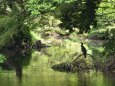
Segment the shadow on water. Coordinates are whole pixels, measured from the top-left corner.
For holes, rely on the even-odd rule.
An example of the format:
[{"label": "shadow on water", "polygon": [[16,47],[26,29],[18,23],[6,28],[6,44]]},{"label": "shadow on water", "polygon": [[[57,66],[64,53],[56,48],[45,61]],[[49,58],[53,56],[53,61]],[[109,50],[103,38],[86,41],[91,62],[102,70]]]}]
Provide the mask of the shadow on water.
[{"label": "shadow on water", "polygon": [[19,47],[19,49],[12,47],[14,48],[9,47],[11,48],[6,48],[2,49],[2,52],[1,52],[6,58],[6,59],[3,64],[2,62],[0,65],[3,70],[9,70],[7,71],[15,70],[17,78],[20,80],[22,79],[23,71],[22,72],[23,66],[26,66],[30,64],[31,56],[32,53],[30,48],[26,49],[20,49]]},{"label": "shadow on water", "polygon": [[0,51],[0,53],[4,55],[6,57],[6,61],[5,59],[4,63],[0,63],[0,65],[3,70],[7,70],[12,71],[10,70],[15,70],[16,74],[17,77],[21,80],[22,79],[23,71],[22,72],[23,66],[26,66],[30,64],[30,62],[32,55],[32,50],[36,51],[41,52],[42,47],[43,48],[46,48],[51,47],[41,43],[41,40],[40,42],[40,46],[38,42],[37,44],[35,43],[34,47],[33,45],[31,49],[31,47],[26,45],[25,46],[21,45],[23,46],[20,46],[13,44],[3,47]]}]

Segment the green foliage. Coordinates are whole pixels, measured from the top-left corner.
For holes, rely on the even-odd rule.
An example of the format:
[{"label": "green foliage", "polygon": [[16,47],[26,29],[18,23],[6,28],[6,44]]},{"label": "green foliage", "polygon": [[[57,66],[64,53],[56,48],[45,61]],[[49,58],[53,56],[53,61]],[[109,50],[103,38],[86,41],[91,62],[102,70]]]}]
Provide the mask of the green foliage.
[{"label": "green foliage", "polygon": [[104,41],[105,39],[105,41],[102,46],[104,49],[105,50],[101,53],[102,57],[107,58],[112,57],[110,56],[114,55],[115,49],[114,47],[115,43],[115,34],[114,36],[115,32],[115,23],[114,21],[115,19],[114,14],[115,16],[114,2],[115,4],[114,0],[110,1],[108,0],[106,1],[102,1],[99,5],[98,10],[96,12],[97,26],[98,30],[92,31],[91,34],[90,34],[93,39],[102,39]]},{"label": "green foliage", "polygon": [[[114,44],[115,46],[115,37],[114,33],[115,35],[115,30],[114,25],[113,27],[105,29],[99,29],[91,32],[93,33],[90,34],[90,38],[94,41],[90,43],[89,42],[89,47],[92,49],[93,53],[93,55],[102,59],[102,60],[106,60],[106,58],[108,58],[114,55],[115,49]],[[95,45],[90,45],[93,43]]]},{"label": "green foliage", "polygon": [[3,63],[6,59],[4,55],[0,54],[0,63]]},{"label": "green foliage", "polygon": [[22,41],[23,40],[25,40],[28,41],[26,40],[30,41],[31,39],[30,30],[29,32],[29,27],[27,25],[23,24],[22,20],[21,22],[16,20],[18,19],[14,16],[15,17],[11,16],[11,17],[6,16],[0,19],[3,19],[0,21],[1,23],[0,22],[1,26],[0,31],[1,29],[0,34],[0,41],[1,39],[0,44],[0,48],[11,43],[15,41],[18,43],[19,42],[20,44],[19,40]]},{"label": "green foliage", "polygon": [[114,55],[115,55],[114,53],[115,51],[115,28],[113,28],[113,30],[112,28],[110,32],[111,36],[108,42],[106,43],[104,43],[105,50],[103,54],[107,57],[106,58],[110,57]]},{"label": "green foliage", "polygon": [[16,30],[17,24],[17,22],[15,18],[11,17],[4,16],[6,17],[0,16],[2,17],[0,21],[0,27],[1,25],[0,32],[0,41],[1,39],[0,44],[0,48],[7,44],[8,43],[12,41],[10,40],[14,37],[12,36],[17,33],[17,28]]},{"label": "green foliage", "polygon": [[90,33],[90,37],[93,39],[101,40],[105,40],[109,39],[109,33],[110,33],[108,29],[107,30],[105,29],[98,29],[100,30],[95,30]]},{"label": "green foliage", "polygon": [[26,7],[28,8],[28,11],[30,11],[32,16],[34,16],[47,13],[48,12],[49,12],[55,8],[53,7],[52,6],[51,1],[53,0],[48,0],[50,1],[46,0],[45,1],[43,0],[28,0]]},{"label": "green foliage", "polygon": [[[0,48],[14,41],[16,41],[17,44],[21,44],[23,40],[27,42],[27,41],[31,41],[31,37],[30,30],[38,27],[39,26],[50,26],[49,22],[50,16],[54,16],[60,20],[61,20],[61,22],[60,27],[65,30],[67,29],[68,30],[73,33],[74,29],[79,29],[81,34],[82,33],[85,32],[89,32],[90,28],[90,26],[97,27],[98,29],[97,31],[93,31],[91,34],[92,37],[96,37],[100,39],[109,39],[109,43],[111,44],[111,48],[109,51],[109,44],[105,44],[104,46],[108,53],[110,52],[113,53],[114,49],[112,48],[114,44],[114,36],[115,32],[107,28],[113,25],[114,25],[114,21],[115,19],[114,15],[115,13],[114,4],[113,0],[112,1],[108,0],[107,1],[93,0],[49,0],[28,0],[25,2],[22,0],[15,0],[11,1],[11,3],[6,0],[1,0],[0,3]],[[66,34],[63,32],[58,31],[56,33]],[[62,53],[63,54],[66,52]]]},{"label": "green foliage", "polygon": [[[1,48],[8,45],[9,43],[9,45],[13,43],[16,43],[21,45],[22,40],[25,40],[25,38],[27,43],[27,39],[29,42],[31,38],[30,32],[30,28],[27,21],[28,13],[25,9],[24,6],[25,8],[25,3],[23,1],[19,1],[15,0],[14,2],[10,1],[12,2],[6,1],[0,3],[1,5],[2,3],[3,7],[7,6],[6,7],[5,9],[4,7],[5,14],[3,13],[0,14],[0,41],[1,39],[0,44],[0,48]],[[2,7],[0,8],[1,10],[2,8]],[[21,2],[23,3],[20,3]],[[3,4],[4,3],[6,4]]]},{"label": "green foliage", "polygon": [[115,17],[114,18],[115,12],[114,5],[115,1],[114,0],[112,1],[106,0],[108,1],[102,1],[99,6],[98,10],[96,12],[97,17],[96,17],[98,21],[97,24],[98,22],[99,28],[100,26],[105,28],[105,27],[114,25],[115,21],[114,23]]},{"label": "green foliage", "polygon": [[102,1],[99,5],[98,9],[97,9],[96,13],[97,27],[98,29],[94,31],[92,31],[90,35],[91,35],[92,39],[102,39],[104,43],[102,46],[104,49],[104,51],[100,54],[103,54],[103,56],[101,57],[108,58],[112,55],[114,55],[115,49],[114,50],[115,40],[115,34],[114,36],[115,32],[115,21],[114,23],[115,17],[114,18],[115,13],[114,5],[115,1],[113,0],[109,1],[111,0],[108,0],[104,1],[106,0]]},{"label": "green foliage", "polygon": [[60,27],[65,29],[69,29],[70,33],[73,32],[73,28],[78,28],[80,31],[80,33],[87,32],[89,32],[90,28],[91,25],[96,26],[96,21],[95,16],[96,10],[98,7],[98,3],[99,5],[98,1],[92,0],[94,1],[90,0],[82,1],[83,0],[79,0],[77,1],[72,2],[70,3],[62,4],[59,9],[60,11],[59,18],[62,22],[60,25]]}]

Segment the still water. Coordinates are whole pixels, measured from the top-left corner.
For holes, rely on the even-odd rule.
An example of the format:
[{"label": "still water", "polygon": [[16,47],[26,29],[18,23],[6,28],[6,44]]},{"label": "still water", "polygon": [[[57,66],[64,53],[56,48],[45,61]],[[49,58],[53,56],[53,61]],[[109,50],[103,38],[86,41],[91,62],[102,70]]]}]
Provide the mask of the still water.
[{"label": "still water", "polygon": [[[53,57],[44,51],[45,55],[43,53],[36,51],[32,53],[32,56],[28,65],[22,67],[22,74],[19,74],[19,76],[16,76],[16,71],[15,69],[18,69],[15,67],[14,69],[9,71],[3,70],[0,71],[0,86],[115,86],[115,74],[104,74],[100,72],[93,72],[95,71],[88,72],[74,73],[70,73],[55,71],[52,69],[51,68],[52,64],[54,64],[52,58]],[[19,77],[20,76],[22,77]]]}]

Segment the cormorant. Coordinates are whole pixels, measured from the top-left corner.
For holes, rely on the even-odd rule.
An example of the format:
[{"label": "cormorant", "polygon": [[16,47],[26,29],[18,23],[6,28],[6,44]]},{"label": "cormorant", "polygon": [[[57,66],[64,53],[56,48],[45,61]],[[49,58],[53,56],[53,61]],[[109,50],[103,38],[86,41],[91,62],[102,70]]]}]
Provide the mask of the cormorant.
[{"label": "cormorant", "polygon": [[84,48],[82,41],[81,44],[81,50],[85,58],[86,58],[86,56],[87,52],[85,46]]}]

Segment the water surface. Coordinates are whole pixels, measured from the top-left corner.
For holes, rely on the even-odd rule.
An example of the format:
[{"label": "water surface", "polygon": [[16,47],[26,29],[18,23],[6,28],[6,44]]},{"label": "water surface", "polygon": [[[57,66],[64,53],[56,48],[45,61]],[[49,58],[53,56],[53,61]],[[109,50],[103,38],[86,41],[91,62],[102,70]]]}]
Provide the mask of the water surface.
[{"label": "water surface", "polygon": [[[33,52],[32,56],[28,65],[22,67],[22,74],[19,73],[17,73],[17,75],[15,70],[18,69],[14,66],[15,67],[14,70],[8,71],[4,70],[1,70],[0,73],[0,86],[115,86],[115,74],[104,74],[100,72],[91,71],[89,72],[72,73],[68,73],[64,72],[55,71],[52,69],[51,68],[52,64],[55,64],[55,61],[54,63],[51,55],[49,55],[45,50],[44,53],[46,54],[41,53],[37,51]],[[60,58],[59,58],[56,60],[60,60]],[[18,75],[19,74],[19,76],[15,76]],[[19,77],[20,76],[22,77]]]}]

